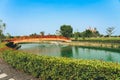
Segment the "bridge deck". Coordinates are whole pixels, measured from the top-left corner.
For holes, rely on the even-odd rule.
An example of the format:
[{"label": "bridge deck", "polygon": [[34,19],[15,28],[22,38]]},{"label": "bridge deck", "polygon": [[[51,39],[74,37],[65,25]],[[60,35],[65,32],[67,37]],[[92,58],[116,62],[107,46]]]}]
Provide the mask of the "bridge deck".
[{"label": "bridge deck", "polygon": [[44,36],[46,37],[38,37],[34,38],[26,37],[15,38],[8,40],[8,41],[16,43],[20,43],[29,42],[35,42],[48,41],[56,41],[67,42],[71,42],[71,40],[65,37],[58,37],[60,36],[54,37],[48,37]]}]

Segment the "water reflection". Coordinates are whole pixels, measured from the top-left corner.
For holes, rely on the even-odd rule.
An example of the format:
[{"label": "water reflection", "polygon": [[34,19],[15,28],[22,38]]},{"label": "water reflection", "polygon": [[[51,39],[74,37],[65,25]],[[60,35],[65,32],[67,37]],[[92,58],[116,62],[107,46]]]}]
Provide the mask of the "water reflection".
[{"label": "water reflection", "polygon": [[108,57],[105,59],[108,61],[113,61],[113,58],[111,54],[108,54]]},{"label": "water reflection", "polygon": [[97,50],[93,49],[83,48],[76,46],[66,46],[62,45],[48,44],[21,44],[22,46],[20,50],[21,50],[37,54],[42,55],[54,56],[61,57],[77,58],[78,59],[95,59],[107,61],[120,62],[120,53],[112,52],[101,50]]},{"label": "water reflection", "polygon": [[66,47],[65,47],[61,49],[61,56],[64,57],[69,57],[69,58],[73,57],[72,47],[70,46]]}]

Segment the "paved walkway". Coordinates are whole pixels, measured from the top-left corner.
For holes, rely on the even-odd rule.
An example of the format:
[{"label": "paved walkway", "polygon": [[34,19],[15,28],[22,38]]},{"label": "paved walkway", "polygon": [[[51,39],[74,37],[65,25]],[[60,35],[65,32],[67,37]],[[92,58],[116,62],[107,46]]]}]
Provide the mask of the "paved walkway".
[{"label": "paved walkway", "polygon": [[0,60],[0,80],[39,80],[23,72],[19,71],[15,69],[14,69],[4,61],[1,59]]}]

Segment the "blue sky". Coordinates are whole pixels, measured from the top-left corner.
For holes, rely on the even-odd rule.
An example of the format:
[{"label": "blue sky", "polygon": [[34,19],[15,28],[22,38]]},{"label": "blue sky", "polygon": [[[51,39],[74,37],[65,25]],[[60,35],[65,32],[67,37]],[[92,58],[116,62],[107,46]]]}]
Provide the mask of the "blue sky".
[{"label": "blue sky", "polygon": [[54,34],[56,30],[59,30],[60,26],[64,24],[70,25],[73,27],[74,31],[83,31],[90,26],[92,27],[96,27],[98,31],[102,34],[106,34],[106,28],[109,27],[115,27],[115,31],[114,35],[120,35],[120,0],[0,0],[0,19],[1,19],[7,24],[6,28],[5,33],[9,33],[12,35],[28,35],[32,33],[38,33],[38,34],[42,31],[43,31],[47,34]]}]

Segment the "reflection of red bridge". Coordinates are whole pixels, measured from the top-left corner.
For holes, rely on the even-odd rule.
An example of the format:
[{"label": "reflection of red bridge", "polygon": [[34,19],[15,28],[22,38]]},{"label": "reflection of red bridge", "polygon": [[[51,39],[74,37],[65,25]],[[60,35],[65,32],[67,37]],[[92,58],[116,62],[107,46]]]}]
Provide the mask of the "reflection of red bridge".
[{"label": "reflection of red bridge", "polygon": [[72,41],[68,38],[61,36],[34,36],[36,37],[23,36],[24,37],[15,38],[8,40],[8,41],[16,43],[20,43],[29,42],[36,42],[49,41],[59,41],[66,42],[70,42]]}]

